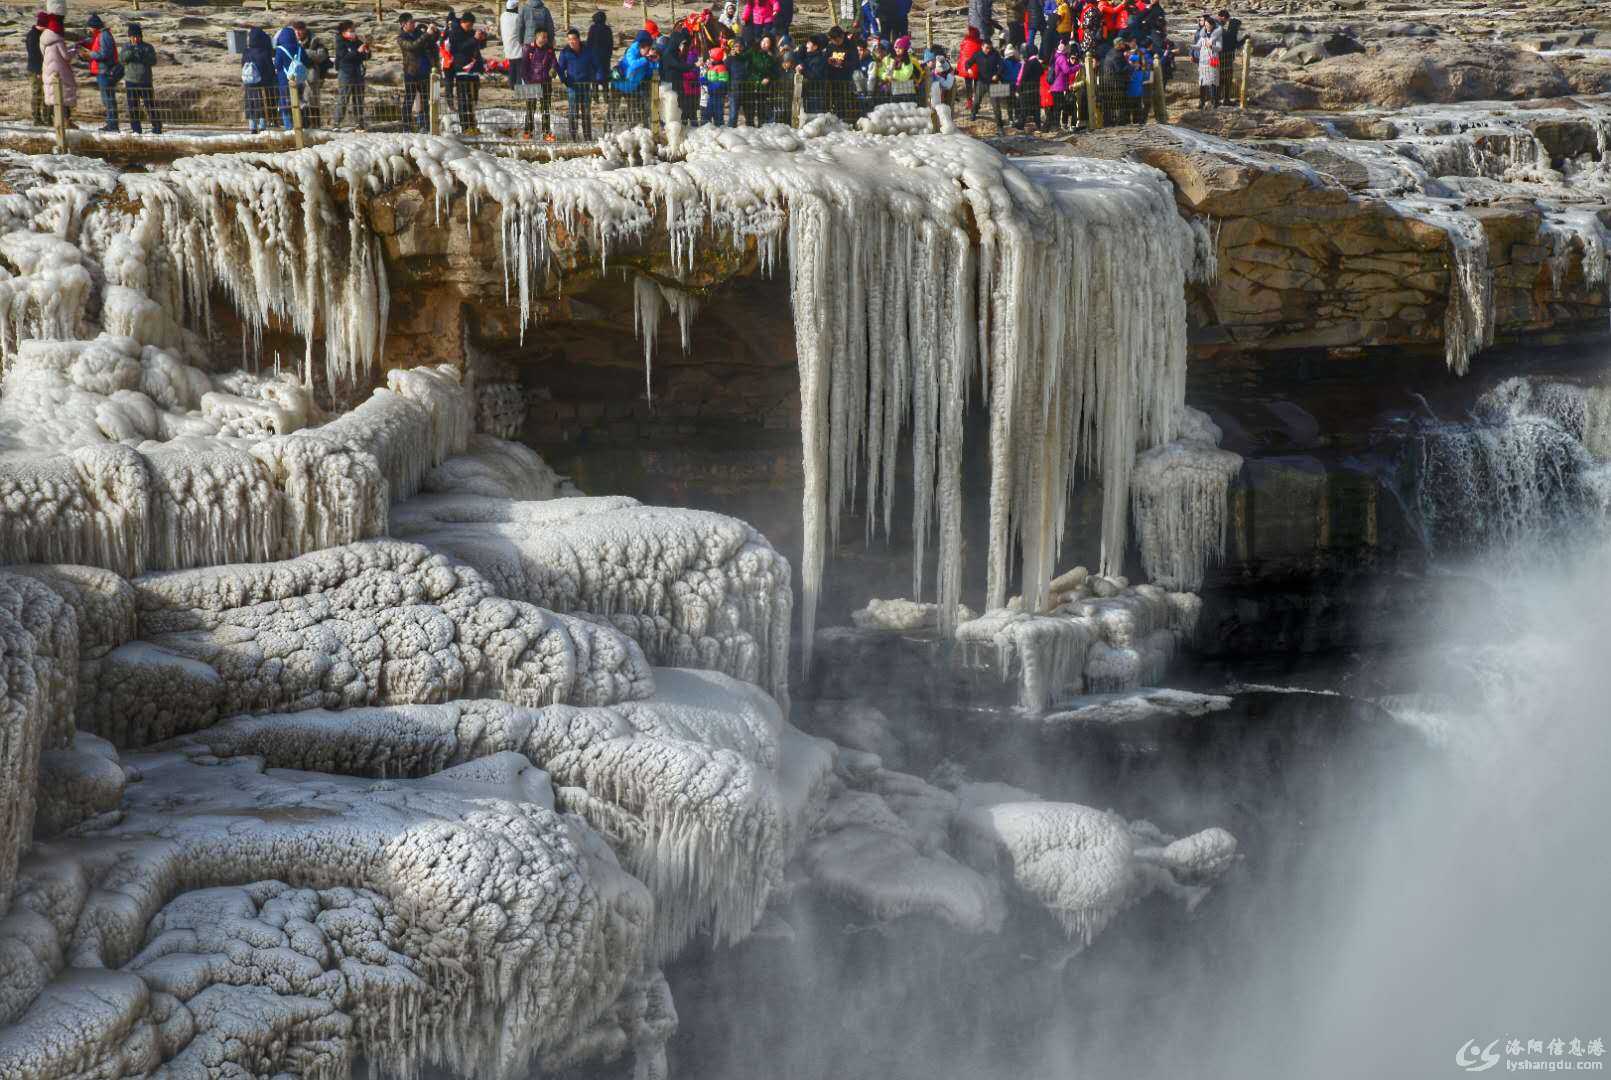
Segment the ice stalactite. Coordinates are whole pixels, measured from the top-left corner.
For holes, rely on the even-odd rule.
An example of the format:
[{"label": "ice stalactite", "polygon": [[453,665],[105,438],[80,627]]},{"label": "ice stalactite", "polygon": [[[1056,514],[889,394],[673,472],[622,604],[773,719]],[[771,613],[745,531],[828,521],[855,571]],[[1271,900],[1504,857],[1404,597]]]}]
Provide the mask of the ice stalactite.
[{"label": "ice stalactite", "polygon": [[652,368],[653,358],[657,343],[659,322],[664,311],[668,309],[676,315],[679,326],[681,348],[686,354],[690,347],[692,327],[698,308],[698,300],[694,295],[641,274],[633,278],[634,320],[635,332],[644,345],[644,360],[645,400],[653,401]]},{"label": "ice stalactite", "polygon": [[[826,553],[843,509],[860,493],[871,516],[890,517],[894,448],[908,423],[918,452],[913,527],[920,566],[932,539],[939,552],[938,598],[948,626],[961,590],[962,419],[973,378],[991,398],[992,514],[989,591],[993,604],[1005,601],[1013,543],[1023,542],[1025,594],[1042,596],[1055,558],[1070,482],[1079,469],[1100,474],[1104,487],[1104,566],[1117,573],[1127,530],[1129,474],[1135,451],[1166,442],[1184,389],[1184,282],[1196,243],[1162,175],[1139,165],[1066,158],[1008,160],[976,141],[957,135],[873,135],[823,123],[802,130],[702,128],[685,136],[676,160],[635,167],[595,159],[542,165],[470,152],[448,141],[404,136],[361,136],[296,154],[186,160],[171,179],[134,181],[133,192],[161,183],[207,220],[213,262],[227,258],[235,268],[197,267],[196,273],[227,286],[251,323],[266,325],[297,303],[335,326],[332,362],[343,376],[364,363],[382,328],[358,300],[383,294],[358,198],[417,174],[430,178],[441,209],[461,191],[471,213],[484,202],[499,205],[506,272],[525,324],[535,295],[564,267],[584,260],[607,264],[612,249],[663,234],[679,273],[691,270],[698,245],[753,248],[768,271],[787,250],[801,382],[805,468],[802,625],[809,654]],[[347,257],[322,263],[293,232],[299,222],[328,245],[345,230]],[[347,184],[351,220],[332,225],[319,215],[339,217],[327,184]],[[651,303],[643,284],[637,316],[643,324]],[[1072,271],[1060,262],[1071,251],[1080,262]],[[982,348],[991,356],[987,371],[976,364]]]},{"label": "ice stalactite", "polygon": [[1227,524],[1227,497],[1231,483],[1242,467],[1241,456],[1219,448],[1219,431],[1205,416],[1188,409],[1196,422],[1183,427],[1182,438],[1138,455],[1132,482],[1133,516],[1144,568],[1150,580],[1167,589],[1190,591],[1201,587],[1207,568],[1223,558]]},{"label": "ice stalactite", "polygon": [[1492,273],[1489,264],[1488,240],[1480,222],[1458,206],[1450,207],[1425,199],[1403,201],[1400,209],[1442,227],[1449,237],[1451,262],[1449,294],[1444,327],[1446,361],[1450,370],[1461,375],[1468,373],[1471,357],[1494,342],[1495,323]]}]

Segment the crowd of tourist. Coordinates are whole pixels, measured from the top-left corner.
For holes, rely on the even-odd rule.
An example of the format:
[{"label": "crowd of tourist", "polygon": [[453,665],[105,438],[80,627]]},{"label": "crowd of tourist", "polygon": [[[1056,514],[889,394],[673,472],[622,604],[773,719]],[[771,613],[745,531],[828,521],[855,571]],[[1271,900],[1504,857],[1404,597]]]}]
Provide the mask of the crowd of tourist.
[{"label": "crowd of tourist", "polygon": [[[1089,124],[1093,98],[1107,123],[1144,122],[1157,81],[1172,78],[1176,57],[1162,0],[1013,0],[1004,24],[977,10],[954,56],[940,43],[915,52],[909,29],[911,0],[861,0],[851,25],[795,40],[793,0],[732,0],[688,14],[666,29],[647,19],[621,51],[604,11],[596,11],[588,27],[559,30],[545,0],[506,0],[495,27],[483,26],[469,9],[434,19],[405,12],[397,16],[402,92],[401,123],[406,130],[426,129],[430,77],[438,74],[464,134],[475,135],[482,80],[501,79],[524,105],[523,137],[552,140],[556,82],[566,98],[570,138],[592,139],[593,104],[601,96],[625,123],[646,120],[651,82],[673,95],[681,122],[749,126],[788,119],[798,77],[806,113],[832,112],[851,120],[883,102],[954,103],[975,121],[986,106],[998,129],[1071,129]],[[248,130],[293,126],[293,108],[305,126],[325,127],[325,84],[335,78],[332,126],[366,127],[366,71],[373,53],[352,20],[342,20],[329,43],[302,21],[292,20],[273,34],[254,26],[237,42]],[[69,36],[60,16],[40,12],[27,40],[35,123],[48,124],[58,102],[70,113],[78,97],[75,61],[96,81],[108,132],[119,128],[118,83],[123,83],[131,131],[162,131],[152,94],[156,53],[133,22],[121,47],[98,14],[89,16],[84,34]],[[1198,75],[1200,108],[1229,101],[1232,67],[1241,45],[1240,22],[1222,10],[1199,15],[1189,49]]]}]

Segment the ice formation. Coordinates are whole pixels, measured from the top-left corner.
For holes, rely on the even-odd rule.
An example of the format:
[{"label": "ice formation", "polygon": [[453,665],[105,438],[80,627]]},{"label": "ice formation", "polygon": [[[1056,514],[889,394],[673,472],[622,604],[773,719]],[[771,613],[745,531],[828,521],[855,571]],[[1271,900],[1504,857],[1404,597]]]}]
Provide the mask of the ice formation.
[{"label": "ice formation", "polygon": [[[863,608],[852,613],[852,623],[861,629],[913,630],[938,628],[941,624],[942,615],[938,604],[918,602],[901,598],[887,600],[874,598]],[[959,605],[956,612],[957,619],[962,622],[971,621],[976,615],[964,605]]]},{"label": "ice formation", "polygon": [[452,554],[480,570],[501,594],[557,610],[592,614],[636,640],[652,663],[715,669],[766,688],[786,707],[788,700],[787,668],[792,604],[789,566],[753,528],[735,519],[700,511],[641,506],[624,497],[558,498],[547,501],[517,501],[473,495],[420,495],[394,508],[392,533]]},{"label": "ice formation", "polygon": [[486,693],[533,706],[557,702],[608,703],[646,696],[653,687],[648,665],[636,644],[606,627],[501,596],[472,568],[413,543],[374,541],[324,550],[279,563],[227,566],[150,575],[132,580],[138,614],[137,639],[113,649],[99,662],[78,710],[78,724],[120,746],[135,746],[206,727],[232,714],[443,701]]},{"label": "ice formation", "polygon": [[1602,524],[1611,508],[1611,480],[1601,455],[1607,448],[1608,395],[1602,388],[1518,379],[1505,380],[1482,396],[1470,421],[1425,423],[1409,439],[1406,500],[1418,517],[1426,544],[1438,552],[1466,552],[1482,549],[1531,560],[1558,538],[1581,526]]},{"label": "ice formation", "polygon": [[[940,551],[938,597],[948,628],[960,593],[962,411],[974,377],[991,404],[990,600],[1005,601],[1014,539],[1023,541],[1025,593],[1040,597],[1049,578],[1071,475],[1080,468],[1101,473],[1105,489],[1104,567],[1118,572],[1127,528],[1129,473],[1135,452],[1171,439],[1185,383],[1184,281],[1196,244],[1162,175],[1140,165],[1066,158],[1008,160],[958,134],[879,136],[823,123],[805,130],[701,128],[680,141],[677,160],[632,167],[608,159],[540,165],[468,151],[450,139],[363,135],[288,154],[242,154],[183,159],[167,171],[116,178],[138,210],[151,289],[178,297],[188,321],[204,320],[207,292],[221,287],[251,328],[288,326],[310,342],[302,382],[351,387],[377,361],[386,315],[384,268],[361,206],[362,197],[420,175],[433,186],[440,215],[457,199],[499,206],[506,273],[524,323],[551,275],[576,260],[607,263],[611,251],[664,232],[679,270],[690,270],[699,245],[756,246],[767,270],[789,259],[803,402],[806,482],[802,628],[809,651],[827,541],[838,532],[839,510],[861,491],[871,516],[890,524],[896,443],[909,425],[917,452],[914,530],[919,568],[932,535]],[[684,321],[692,314],[686,291],[659,280],[637,288],[644,326],[669,294]],[[312,371],[312,331],[325,326],[325,372]],[[397,495],[399,472],[383,466]]]},{"label": "ice formation", "polygon": [[466,1076],[517,1077],[536,1053],[568,1044],[612,1003],[637,965],[654,903],[584,824],[529,797],[512,800],[505,773],[525,772],[525,790],[547,788],[547,779],[522,758],[387,784],[268,770],[260,759],[171,750],[134,756],[126,763],[142,777],[124,796],[119,819],[79,841],[40,846],[20,870],[13,913],[0,926],[0,1025],[0,1070],[9,1076],[136,1075],[166,1067],[178,1074],[346,1076],[359,1053],[398,1076],[435,1064]]},{"label": "ice formation", "polygon": [[1195,591],[1202,585],[1207,567],[1223,559],[1227,521],[1227,496],[1230,484],[1243,465],[1240,455],[1219,448],[1220,431],[1204,414],[1188,408],[1180,439],[1138,454],[1132,481],[1133,517],[1144,569],[1152,582],[1171,590]]},{"label": "ice formation", "polygon": [[517,754],[540,764],[555,779],[557,805],[586,819],[613,843],[630,872],[648,884],[655,897],[652,954],[669,958],[702,926],[724,941],[739,940],[754,926],[791,853],[802,818],[831,760],[784,724],[777,706],[768,696],[714,673],[656,668],[650,695],[609,705],[522,706],[491,700],[241,717],[195,733],[187,741],[218,755],[262,757],[267,766],[381,778],[424,776],[498,754]]},{"label": "ice formation", "polygon": [[812,887],[880,922],[921,914],[971,933],[995,932],[1007,916],[1010,897],[1019,897],[1050,912],[1077,944],[1088,944],[1122,910],[1159,888],[1193,904],[1206,893],[1206,886],[1228,868],[1237,844],[1232,836],[1217,826],[1178,841],[1144,821],[1128,822],[1118,815],[1074,804],[1043,801],[1033,793],[1001,783],[971,783],[944,776],[933,783],[883,767],[876,755],[840,748],[830,797],[800,858]]},{"label": "ice formation", "polygon": [[1145,584],[1132,586],[1098,576],[1084,579],[1070,592],[1056,594],[1057,606],[1044,612],[1012,607],[996,609],[956,628],[965,665],[997,669],[1002,680],[1017,679],[1021,707],[1031,714],[1042,714],[1060,698],[1082,692],[1111,692],[1154,684],[1163,677],[1182,640],[1194,631],[1201,604],[1196,595]]},{"label": "ice formation", "polygon": [[[380,371],[390,295],[369,199],[407,182],[429,187],[439,221],[496,207],[509,300],[525,322],[560,274],[651,243],[670,247],[671,275],[634,274],[647,386],[661,313],[670,307],[687,347],[698,293],[685,284],[703,247],[749,252],[790,279],[804,410],[807,650],[828,540],[856,497],[890,529],[901,432],[914,442],[916,565],[938,547],[938,602],[885,605],[876,619],[948,629],[960,618],[963,420],[974,378],[991,411],[990,593],[1002,608],[1020,543],[1025,611],[1092,628],[1077,665],[1006,633],[1048,701],[1073,666],[1089,682],[1179,630],[1179,605],[1109,577],[1050,581],[1075,470],[1103,476],[1103,570],[1119,573],[1135,454],[1180,435],[1185,356],[1183,281],[1199,244],[1161,175],[1139,166],[1063,159],[1011,163],[926,110],[883,108],[856,133],[825,117],[802,129],[699,129],[662,152],[645,132],[614,140],[603,158],[541,165],[469,151],[450,138],[362,135],[297,152],[216,154],[125,174],[84,158],[0,159],[11,193],[0,197],[0,562],[0,611],[0,1075],[346,1075],[359,1057],[402,1077],[433,1069],[496,1079],[633,1052],[641,1077],[661,1076],[676,1012],[659,967],[700,931],[730,943],[752,932],[774,896],[803,881],[879,920],[924,914],[977,933],[1000,927],[1013,890],[1046,903],[1000,856],[969,866],[954,837],[979,803],[792,729],[787,723],[791,568],[746,524],[712,514],[585,498],[510,436],[526,415],[520,385],[442,366]],[[1224,844],[1162,842],[1167,882],[1212,877]],[[241,357],[216,358],[215,295],[226,297],[243,326]],[[289,331],[306,349],[288,369],[262,345]]]}]

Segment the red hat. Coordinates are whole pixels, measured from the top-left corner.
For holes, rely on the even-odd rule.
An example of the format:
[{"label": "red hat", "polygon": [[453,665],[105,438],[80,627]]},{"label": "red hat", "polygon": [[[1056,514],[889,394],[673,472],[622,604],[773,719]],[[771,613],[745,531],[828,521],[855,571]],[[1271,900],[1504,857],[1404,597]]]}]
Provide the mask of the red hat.
[{"label": "red hat", "polygon": [[644,29],[648,31],[652,37],[660,37],[660,29],[657,23],[651,19],[646,19],[644,25]]},{"label": "red hat", "polygon": [[720,47],[713,47],[707,54],[708,60],[712,63],[719,64],[724,62],[725,58],[725,51]]}]

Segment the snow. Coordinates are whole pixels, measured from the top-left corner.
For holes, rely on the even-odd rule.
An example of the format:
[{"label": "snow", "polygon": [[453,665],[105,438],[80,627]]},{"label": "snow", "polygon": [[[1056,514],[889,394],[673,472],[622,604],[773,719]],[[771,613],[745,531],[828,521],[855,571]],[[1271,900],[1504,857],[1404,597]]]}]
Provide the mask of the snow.
[{"label": "snow", "polygon": [[[938,605],[921,603],[901,598],[886,600],[874,598],[863,608],[852,613],[852,624],[863,629],[880,629],[906,631],[937,628],[941,624],[942,614]],[[955,616],[962,621],[972,620],[976,616],[964,605],[959,605]]]}]

